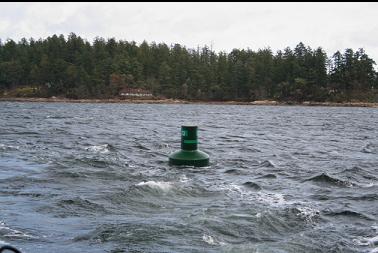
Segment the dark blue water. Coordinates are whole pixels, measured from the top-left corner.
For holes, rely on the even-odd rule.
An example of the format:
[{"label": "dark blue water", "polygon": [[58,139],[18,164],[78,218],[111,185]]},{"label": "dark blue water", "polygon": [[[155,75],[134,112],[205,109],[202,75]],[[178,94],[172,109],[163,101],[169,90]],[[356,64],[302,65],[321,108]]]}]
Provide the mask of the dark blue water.
[{"label": "dark blue water", "polygon": [[[296,252],[378,252],[378,110],[373,108],[249,106],[216,105],[79,104],[57,103],[14,103],[0,102],[0,243],[13,245],[25,252],[49,253],[54,252]],[[200,148],[211,156],[211,166],[205,168],[171,167],[167,166],[168,154],[180,148],[180,125],[193,122],[199,126]]]}]

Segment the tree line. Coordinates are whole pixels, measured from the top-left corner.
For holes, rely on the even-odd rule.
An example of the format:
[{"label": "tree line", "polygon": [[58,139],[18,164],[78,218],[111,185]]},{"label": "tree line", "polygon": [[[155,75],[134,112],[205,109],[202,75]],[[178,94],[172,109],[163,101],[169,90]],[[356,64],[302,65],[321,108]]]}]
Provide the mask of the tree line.
[{"label": "tree line", "polygon": [[111,98],[119,96],[120,90],[125,87],[142,88],[151,91],[155,96],[160,97],[199,100],[214,100],[221,101],[228,100],[249,101],[267,99],[286,101],[334,101],[338,102],[355,100],[366,101],[378,101],[378,75],[374,68],[375,63],[362,48],[355,50],[348,48],[342,52],[338,51],[329,58],[321,47],[313,49],[301,42],[294,48],[286,48],[273,53],[269,47],[255,51],[248,49],[234,49],[230,52],[215,52],[207,46],[189,49],[179,44],[168,45],[164,43],[141,43],[96,37],[92,43],[71,32],[66,38],[62,35],[55,35],[39,40],[24,38],[17,42],[11,39],[0,41],[0,91],[4,94],[41,97],[60,96],[71,98]]}]

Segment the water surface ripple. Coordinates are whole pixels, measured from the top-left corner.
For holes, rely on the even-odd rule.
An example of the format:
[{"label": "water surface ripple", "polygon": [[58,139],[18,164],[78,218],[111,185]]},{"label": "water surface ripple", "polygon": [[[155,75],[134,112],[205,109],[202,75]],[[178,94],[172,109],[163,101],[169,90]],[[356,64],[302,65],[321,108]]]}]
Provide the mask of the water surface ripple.
[{"label": "water surface ripple", "polygon": [[[33,103],[18,103],[0,102],[0,244],[12,244],[26,253],[75,252],[223,252],[378,252],[378,110],[373,108],[276,106],[107,104]],[[171,167],[167,165],[168,155],[180,147],[180,125],[191,123],[199,125],[200,148],[210,154],[211,166],[205,168]]]}]

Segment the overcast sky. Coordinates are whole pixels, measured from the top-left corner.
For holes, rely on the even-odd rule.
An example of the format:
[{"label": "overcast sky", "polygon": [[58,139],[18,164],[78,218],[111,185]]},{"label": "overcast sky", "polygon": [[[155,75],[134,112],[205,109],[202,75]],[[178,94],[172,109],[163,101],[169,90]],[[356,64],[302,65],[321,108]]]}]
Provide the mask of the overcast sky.
[{"label": "overcast sky", "polygon": [[234,48],[250,48],[254,50],[259,48],[270,47],[274,52],[287,46],[293,47],[301,41],[313,48],[320,46],[324,48],[330,57],[336,50],[342,50],[349,48],[357,49],[361,47],[378,63],[378,3],[0,3],[0,37],[3,41],[9,38],[19,41],[22,37],[45,38],[54,34],[61,34],[68,35],[71,31],[91,42],[96,36],[140,42],[144,40],[151,42],[179,43],[190,48],[212,44],[214,50],[230,52]]}]

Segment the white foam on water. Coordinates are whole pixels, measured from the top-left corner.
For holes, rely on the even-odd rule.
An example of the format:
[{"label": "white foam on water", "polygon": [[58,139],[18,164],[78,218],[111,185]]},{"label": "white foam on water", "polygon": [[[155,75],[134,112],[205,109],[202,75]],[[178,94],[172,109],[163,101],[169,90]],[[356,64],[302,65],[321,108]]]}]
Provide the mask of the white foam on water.
[{"label": "white foam on water", "polygon": [[135,185],[138,186],[147,186],[154,189],[159,190],[166,192],[170,190],[173,186],[173,183],[171,182],[153,181],[149,181],[145,182],[141,182]]},{"label": "white foam on water", "polygon": [[215,241],[214,241],[213,237],[212,237],[209,235],[203,234],[203,238],[202,236],[203,241],[204,241],[209,244],[212,245],[216,245]]},{"label": "white foam on water", "polygon": [[0,245],[7,245],[9,243],[7,242],[0,240]]},{"label": "white foam on water", "polygon": [[4,237],[8,237],[12,238],[16,237],[29,238],[34,239],[39,238],[34,236],[33,236],[18,230],[14,229],[11,228],[6,226],[4,222],[0,222],[0,230]]},{"label": "white foam on water", "polygon": [[286,201],[283,194],[279,193],[262,192],[258,192],[256,198],[258,201],[267,203],[268,204],[272,206],[281,206],[286,205],[291,203],[287,201]]},{"label": "white foam on water", "polygon": [[187,183],[189,180],[185,174],[181,176],[180,177],[179,181],[182,183]]},{"label": "white foam on water", "polygon": [[[296,215],[304,219],[308,222],[313,222],[313,219],[321,213],[318,209],[312,207],[306,206],[306,203],[296,201],[286,200],[284,194],[281,193],[267,192],[263,190],[258,192],[250,191],[247,190],[243,187],[235,184],[231,184],[226,186],[221,186],[220,188],[229,192],[229,193],[238,195],[242,200],[257,202],[268,205],[272,207],[295,207],[298,212]],[[257,212],[256,217],[261,219],[262,214]]]},{"label": "white foam on water", "polygon": [[233,184],[228,184],[230,185],[221,186],[220,188],[223,190],[225,190],[231,193],[235,193],[241,197],[243,198],[243,197],[248,195],[248,192],[244,191],[243,190],[241,186]]},{"label": "white foam on water", "polygon": [[[371,237],[359,237],[353,240],[354,243],[360,246],[366,246],[372,249],[368,252],[371,253],[378,253],[378,235]],[[378,226],[374,225],[371,227],[376,231],[378,231]]]},{"label": "white foam on water", "polygon": [[105,154],[110,152],[110,145],[108,144],[105,144],[101,145],[97,145],[91,146],[85,149],[88,151],[91,151],[97,153]]},{"label": "white foam on water", "polygon": [[19,146],[14,146],[10,145],[0,144],[0,150],[19,150]]},{"label": "white foam on water", "polygon": [[246,190],[245,188],[239,185],[234,184],[230,184],[225,186],[220,186],[220,189],[229,192],[229,193],[238,195],[241,198],[247,200],[254,201],[258,201],[264,203],[266,203],[273,206],[281,206],[286,204],[290,204],[293,202],[286,201],[283,194],[279,193],[267,192],[263,191],[255,192]]},{"label": "white foam on water", "polygon": [[313,222],[313,218],[319,215],[320,213],[320,211],[316,209],[304,206],[300,207],[297,207],[297,210],[300,212],[296,215],[303,218],[307,221],[309,222]]},{"label": "white foam on water", "polygon": [[202,240],[210,245],[225,245],[226,243],[219,241],[215,239],[211,236],[206,234],[203,234],[202,239]]}]

